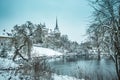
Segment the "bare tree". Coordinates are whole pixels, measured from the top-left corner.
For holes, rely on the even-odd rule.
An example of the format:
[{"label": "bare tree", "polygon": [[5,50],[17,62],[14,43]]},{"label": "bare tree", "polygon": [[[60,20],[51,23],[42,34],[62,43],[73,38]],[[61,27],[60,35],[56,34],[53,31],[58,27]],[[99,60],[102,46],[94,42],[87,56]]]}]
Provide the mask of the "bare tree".
[{"label": "bare tree", "polygon": [[94,46],[97,50],[98,56],[98,60],[100,60],[101,50],[101,45],[103,44],[101,44],[103,40],[103,34],[104,34],[102,30],[103,30],[101,26],[100,28],[101,25],[97,24],[99,23],[95,24],[96,23],[92,24],[89,28],[87,32],[88,33],[90,37],[89,37],[91,40],[93,48]]},{"label": "bare tree", "polygon": [[31,54],[32,43],[31,39],[32,33],[31,29],[32,31],[32,26],[29,25],[33,25],[27,22],[29,24],[24,24],[20,26],[16,25],[15,27],[14,25],[14,30],[12,31],[15,31],[11,34],[13,34],[13,41],[15,50],[13,60],[15,60],[16,56],[20,55],[19,56],[23,59],[26,60],[28,59],[26,59],[22,56],[22,52],[23,54],[27,54],[27,55],[30,60],[31,56],[30,54]]},{"label": "bare tree", "polygon": [[[115,61],[116,70],[118,77],[119,80],[120,80],[120,63],[119,65],[120,61],[119,59],[120,51],[120,1],[118,0],[94,0],[96,1],[91,1],[92,5],[92,6],[95,10],[93,14],[94,18],[94,23],[100,24],[99,28],[100,27],[103,27],[104,34],[102,35],[104,38],[102,39],[104,39],[103,43],[107,45],[106,46],[110,47],[108,48],[110,51],[110,55],[112,56],[114,63]],[[106,36],[104,35],[108,35],[109,39],[109,41],[105,41],[105,38]],[[112,54],[113,53],[115,54]]]}]

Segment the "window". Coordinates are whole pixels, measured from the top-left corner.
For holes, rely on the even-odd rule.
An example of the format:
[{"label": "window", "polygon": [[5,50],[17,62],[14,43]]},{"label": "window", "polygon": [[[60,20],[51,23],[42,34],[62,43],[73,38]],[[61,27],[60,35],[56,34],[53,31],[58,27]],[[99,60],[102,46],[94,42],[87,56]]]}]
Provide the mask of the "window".
[{"label": "window", "polygon": [[3,43],[1,43],[1,46],[3,46]]}]

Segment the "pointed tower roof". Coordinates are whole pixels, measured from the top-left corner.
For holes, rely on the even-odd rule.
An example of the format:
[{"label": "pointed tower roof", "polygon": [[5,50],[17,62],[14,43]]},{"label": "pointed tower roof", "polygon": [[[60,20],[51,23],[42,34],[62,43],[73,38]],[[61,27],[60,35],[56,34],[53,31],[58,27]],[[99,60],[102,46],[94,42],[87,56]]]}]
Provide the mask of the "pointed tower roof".
[{"label": "pointed tower roof", "polygon": [[56,25],[54,29],[55,34],[56,33],[60,33],[58,26],[57,16],[56,19]]},{"label": "pointed tower roof", "polygon": [[56,25],[55,29],[58,29],[58,25],[57,18],[56,16]]}]

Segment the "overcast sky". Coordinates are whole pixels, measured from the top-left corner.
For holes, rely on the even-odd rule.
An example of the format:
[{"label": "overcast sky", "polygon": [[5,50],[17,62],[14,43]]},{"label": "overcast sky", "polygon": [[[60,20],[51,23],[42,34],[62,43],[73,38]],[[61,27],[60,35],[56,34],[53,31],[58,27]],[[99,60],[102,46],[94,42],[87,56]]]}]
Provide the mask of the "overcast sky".
[{"label": "overcast sky", "polygon": [[55,23],[56,17],[57,15],[59,28],[62,34],[67,34],[70,40],[79,42],[79,43],[84,39],[84,35],[87,27],[89,23],[90,17],[92,13],[92,8],[88,5],[88,1],[86,0],[0,0],[0,31],[2,34],[2,30],[5,29],[10,30],[16,24],[21,25],[19,24],[23,24],[27,21],[30,21],[35,24],[44,23],[45,21],[47,27],[51,29],[53,29],[55,27]]}]

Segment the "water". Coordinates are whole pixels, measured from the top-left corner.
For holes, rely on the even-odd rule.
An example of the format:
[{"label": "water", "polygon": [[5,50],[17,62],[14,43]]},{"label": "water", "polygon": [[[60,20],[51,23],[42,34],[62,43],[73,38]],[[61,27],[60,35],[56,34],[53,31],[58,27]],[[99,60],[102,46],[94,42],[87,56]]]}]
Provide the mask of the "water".
[{"label": "water", "polygon": [[55,73],[62,75],[66,75],[73,76],[77,78],[85,78],[87,80],[116,80],[117,75],[116,77],[116,75],[115,66],[112,60],[107,60],[103,59],[99,61],[97,60],[80,60],[73,62],[68,62],[64,63],[60,61],[56,62],[52,62],[51,65],[51,66],[55,71]]}]

